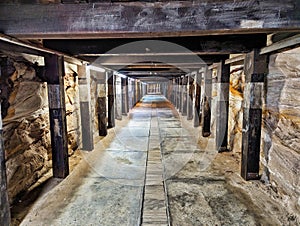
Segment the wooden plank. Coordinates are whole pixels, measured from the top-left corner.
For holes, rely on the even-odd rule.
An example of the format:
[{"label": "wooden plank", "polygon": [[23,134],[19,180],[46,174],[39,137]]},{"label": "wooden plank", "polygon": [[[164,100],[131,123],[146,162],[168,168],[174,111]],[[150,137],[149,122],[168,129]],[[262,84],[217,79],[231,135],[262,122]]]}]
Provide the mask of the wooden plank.
[{"label": "wooden plank", "polygon": [[224,60],[219,63],[217,74],[217,80],[218,86],[217,90],[218,94],[216,113],[216,147],[218,151],[218,152],[227,151],[227,147],[228,141],[227,137],[228,135],[228,125],[229,103],[229,92],[230,70],[230,65],[226,65]]},{"label": "wooden plank", "polygon": [[24,38],[58,38],[79,37],[83,38],[108,37],[112,38],[116,37],[120,38],[129,37],[142,37],[173,36],[210,34],[264,33],[276,30],[299,30],[300,24],[300,18],[299,1],[295,0],[280,1],[266,0],[262,0],[254,1],[250,0],[240,1],[198,1],[146,2],[106,2],[87,4],[1,4],[0,9],[0,30],[7,34]]},{"label": "wooden plank", "polygon": [[204,92],[203,103],[202,110],[203,108],[202,120],[203,124],[202,125],[202,135],[203,137],[207,137],[210,136],[211,132],[211,110],[212,90],[212,70],[209,70],[208,67],[205,67],[204,72]]},{"label": "wooden plank", "polygon": [[196,127],[200,126],[201,120],[201,89],[202,77],[202,73],[197,72],[195,81],[196,91],[195,95],[194,112],[194,127]]},{"label": "wooden plank", "polygon": [[18,52],[21,53],[25,53],[42,56],[45,56],[49,54],[53,54],[61,56],[63,56],[66,62],[73,63],[71,64],[81,65],[85,63],[84,61],[68,55],[64,53],[39,46],[33,44],[29,44],[15,38],[0,33],[0,49],[8,51]]},{"label": "wooden plank", "polygon": [[93,132],[93,128],[91,112],[91,107],[90,103],[91,97],[89,81],[90,81],[90,73],[87,69],[86,65],[81,65],[83,66],[78,66],[78,75],[79,91],[80,105],[81,127],[82,149],[84,150],[91,151],[94,149]]},{"label": "wooden plank", "polygon": [[262,103],[264,84],[265,77],[267,73],[268,66],[267,65],[267,55],[259,56],[259,50],[255,50],[250,53],[246,55],[245,62],[244,70],[245,74],[245,83],[244,93],[243,118],[242,150],[241,175],[245,180],[255,179],[259,179],[259,172],[260,150],[261,134],[262,112]]},{"label": "wooden plank", "polygon": [[[5,158],[4,138],[3,137],[2,116],[1,103],[0,106],[0,197],[1,201],[0,210],[0,220],[1,224],[5,226],[9,226],[11,221],[10,212],[10,207],[8,198],[7,185],[6,163]],[[3,77],[3,74],[6,73],[5,68],[5,64],[4,66],[1,60],[0,71],[0,78]]]},{"label": "wooden plank", "polygon": [[113,72],[107,72],[107,77],[108,95],[108,115],[107,128],[111,128],[115,127],[115,108],[115,88],[114,77]]},{"label": "wooden plank", "polygon": [[246,54],[241,54],[241,55],[225,60],[225,64],[229,64],[231,65],[238,64],[242,64],[244,63],[245,55]]},{"label": "wooden plank", "polygon": [[68,150],[67,124],[66,121],[65,97],[64,82],[64,62],[63,57],[55,55],[51,55],[45,58],[45,65],[46,69],[45,74],[47,80],[49,109],[51,138],[52,154],[53,177],[58,178],[65,178],[69,173]]},{"label": "wooden plank", "polygon": [[296,48],[294,47],[300,46],[300,35],[296,35],[288,38],[274,43],[269,46],[265,47],[260,50],[260,55],[265,54],[277,52],[283,51],[292,48]]}]

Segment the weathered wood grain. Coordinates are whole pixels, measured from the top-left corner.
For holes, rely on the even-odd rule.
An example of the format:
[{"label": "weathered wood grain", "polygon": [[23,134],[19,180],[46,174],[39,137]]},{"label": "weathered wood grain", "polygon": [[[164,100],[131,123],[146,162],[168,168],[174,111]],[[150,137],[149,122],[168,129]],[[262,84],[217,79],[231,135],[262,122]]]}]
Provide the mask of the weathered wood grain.
[{"label": "weathered wood grain", "polygon": [[242,147],[241,175],[245,180],[254,179],[259,179],[260,146],[261,141],[262,117],[262,102],[264,85],[265,77],[267,73],[267,55],[259,56],[259,52],[260,51],[256,50],[246,55],[244,67],[245,79],[244,97],[243,116],[243,124]]},{"label": "weathered wood grain", "polygon": [[218,151],[220,152],[225,151],[227,150],[228,138],[228,124],[229,102],[229,91],[230,69],[230,65],[226,65],[224,60],[219,63],[219,65],[217,71],[217,80],[218,86],[217,90],[218,94],[217,100],[216,117],[216,146]]},{"label": "weathered wood grain", "polygon": [[67,132],[66,113],[65,104],[64,75],[64,64],[63,57],[55,55],[52,55],[45,58],[47,84],[48,88],[49,116],[51,136],[52,155],[53,173],[53,177],[58,178],[65,178],[69,173],[68,150],[68,139]]},{"label": "weathered wood grain", "polygon": [[295,0],[279,1],[268,0],[222,1],[213,2],[196,0],[198,1],[150,2],[122,2],[115,3],[109,2],[82,4],[1,4],[0,9],[0,30],[6,34],[26,38],[52,38],[83,37],[87,38],[98,37],[150,37],[173,36],[206,34],[223,34],[263,32],[275,30],[297,30],[300,26],[300,18],[299,1]]}]

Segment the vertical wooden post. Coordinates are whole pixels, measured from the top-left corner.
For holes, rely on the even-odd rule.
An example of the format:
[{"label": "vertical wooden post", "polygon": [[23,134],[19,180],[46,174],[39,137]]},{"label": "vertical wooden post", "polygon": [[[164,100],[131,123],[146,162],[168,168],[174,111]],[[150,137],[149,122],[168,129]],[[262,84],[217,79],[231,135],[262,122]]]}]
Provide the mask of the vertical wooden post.
[{"label": "vertical wooden post", "polygon": [[121,79],[122,78],[117,75],[114,75],[115,81],[115,118],[119,120],[122,120],[122,94]]},{"label": "vertical wooden post", "polygon": [[187,106],[187,120],[192,120],[193,118],[193,106],[194,90],[194,76],[195,75],[191,74],[188,77],[188,89]]},{"label": "vertical wooden post", "polygon": [[135,106],[136,102],[136,81],[135,78],[132,82],[132,91],[133,89],[132,94],[133,94],[132,99],[133,97],[132,104],[132,108]]},{"label": "vertical wooden post", "polygon": [[[11,221],[10,216],[10,207],[8,198],[7,187],[6,163],[5,158],[5,153],[3,135],[2,119],[2,115],[1,106],[2,102],[0,102],[0,200],[1,198],[0,205],[0,221],[3,226],[9,226]],[[3,73],[5,73],[4,69],[5,67],[2,68],[0,64],[0,78],[2,77]]]},{"label": "vertical wooden post", "polygon": [[105,72],[100,74],[97,77],[97,89],[98,93],[97,102],[97,110],[98,124],[98,128],[99,136],[106,136],[107,134],[107,122],[106,124],[107,119],[106,112],[107,114],[106,101],[106,74]]},{"label": "vertical wooden post", "polygon": [[108,121],[107,128],[111,128],[115,127],[115,101],[114,84],[114,76],[112,72],[108,72],[107,75],[108,94]]},{"label": "vertical wooden post", "polygon": [[87,71],[87,69],[86,65],[81,65],[83,66],[78,66],[78,76],[79,88],[80,104],[81,126],[82,148],[84,150],[90,151],[94,149],[93,134],[93,128],[91,110],[90,99],[91,101],[90,86],[90,71]]},{"label": "vertical wooden post", "polygon": [[123,115],[127,115],[128,109],[128,78],[123,78],[122,76],[121,80],[122,94],[122,113]]},{"label": "vertical wooden post", "polygon": [[174,107],[176,104],[176,81],[174,77],[172,80],[172,100]]},{"label": "vertical wooden post", "polygon": [[179,100],[178,107],[179,112],[182,113],[182,94],[183,86],[182,84],[183,78],[180,77],[179,80],[179,89],[178,96]]},{"label": "vertical wooden post", "polygon": [[195,83],[196,89],[195,99],[194,108],[194,127],[196,127],[200,126],[201,118],[201,86],[202,74],[198,72],[197,73],[195,79],[196,85]]},{"label": "vertical wooden post", "polygon": [[181,111],[182,115],[182,116],[186,116],[187,114],[187,96],[188,98],[187,87],[188,80],[187,76],[184,76],[182,82],[182,113]]},{"label": "vertical wooden post", "polygon": [[204,96],[202,110],[203,108],[202,121],[202,136],[205,137],[206,137],[210,136],[211,132],[211,110],[212,90],[212,70],[209,70],[207,66],[206,66],[204,70]]},{"label": "vertical wooden post", "polygon": [[47,83],[48,91],[49,112],[50,118],[51,143],[52,149],[53,177],[58,178],[65,178],[69,173],[68,150],[67,126],[66,119],[65,99],[64,80],[64,61],[62,56],[50,55],[45,58],[45,65],[46,69],[45,73],[48,84]]},{"label": "vertical wooden post", "polygon": [[136,102],[134,103],[138,103],[140,100],[140,92],[141,94],[140,86],[140,82],[138,81],[136,81]]},{"label": "vertical wooden post", "polygon": [[262,101],[264,85],[265,76],[267,73],[267,56],[259,56],[258,50],[255,50],[248,54],[247,54],[244,62],[245,82],[246,82],[244,90],[243,118],[242,148],[242,157],[241,176],[246,180],[255,179],[259,178],[260,145],[261,133],[262,109]]},{"label": "vertical wooden post", "polygon": [[228,137],[227,139],[228,133],[228,122],[229,100],[229,91],[230,69],[230,65],[225,65],[225,61],[223,59],[219,64],[217,71],[217,95],[216,122],[216,147],[218,151],[218,152],[227,151]]}]

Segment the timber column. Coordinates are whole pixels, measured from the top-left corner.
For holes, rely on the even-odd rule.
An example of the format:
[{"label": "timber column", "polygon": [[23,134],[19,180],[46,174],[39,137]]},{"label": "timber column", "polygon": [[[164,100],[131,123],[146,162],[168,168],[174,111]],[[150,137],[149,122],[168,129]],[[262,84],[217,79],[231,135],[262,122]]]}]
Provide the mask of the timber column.
[{"label": "timber column", "polygon": [[259,177],[260,145],[261,133],[262,109],[262,101],[264,89],[264,83],[265,77],[267,73],[267,56],[259,56],[258,49],[246,55],[244,63],[245,83],[244,94],[243,117],[242,149],[242,158],[241,175],[245,180],[256,179],[260,178]]},{"label": "timber column", "polygon": [[45,74],[47,80],[48,96],[49,108],[51,137],[52,155],[53,173],[53,177],[58,178],[65,178],[69,173],[68,150],[67,126],[66,119],[65,99],[64,80],[64,60],[62,56],[50,55],[45,58],[45,65],[46,69]]},{"label": "timber column", "polygon": [[211,110],[212,90],[212,70],[209,70],[207,66],[206,66],[204,70],[204,94],[203,103],[202,110],[203,108],[202,121],[202,135],[203,137],[207,137],[210,136],[211,132]]},{"label": "timber column", "polygon": [[202,73],[197,72],[195,79],[196,92],[195,96],[194,111],[194,127],[196,127],[200,126],[201,118],[201,113],[200,115],[201,109],[201,85]]},{"label": "timber column", "polygon": [[119,120],[122,120],[122,92],[121,81],[121,77],[117,75],[114,75],[115,83],[115,114],[115,118]]},{"label": "timber column", "polygon": [[186,116],[187,114],[187,96],[188,98],[187,87],[188,80],[187,76],[184,76],[182,80],[182,104],[181,108],[182,106],[182,112],[181,110],[182,116]]},{"label": "timber column", "polygon": [[112,72],[107,72],[107,76],[108,94],[108,119],[107,128],[113,128],[115,125],[115,102],[114,83],[114,76]]},{"label": "timber column", "polygon": [[81,123],[82,149],[85,150],[90,151],[94,149],[93,134],[93,126],[91,112],[91,106],[90,102],[91,98],[90,89],[90,71],[87,71],[87,69],[86,65],[81,65],[83,66],[78,66],[78,74],[80,105]]},{"label": "timber column", "polygon": [[106,119],[107,121],[106,115],[107,111],[106,102],[106,74],[105,72],[103,73],[99,73],[99,75],[97,77],[97,89],[98,93],[97,102],[97,110],[98,122],[98,126],[99,136],[106,136],[107,134],[107,126]]},{"label": "timber column", "polygon": [[216,119],[216,147],[218,151],[218,152],[227,151],[227,147],[228,141],[227,137],[228,135],[228,124],[229,102],[229,91],[230,69],[230,65],[225,65],[225,61],[223,59],[219,64],[218,68],[217,69],[217,96]]},{"label": "timber column", "polygon": [[128,111],[128,79],[127,77],[125,78],[122,77],[121,79],[122,91],[122,113],[123,115],[127,115]]},{"label": "timber column", "polygon": [[[0,204],[1,202],[0,209],[0,222],[1,222],[3,226],[9,226],[11,221],[10,212],[10,207],[8,198],[7,187],[7,178],[6,169],[5,152],[4,145],[3,132],[2,117],[2,113],[1,108],[2,100],[0,103],[0,200],[1,198]],[[4,73],[7,73],[7,70],[5,69],[6,65],[5,64],[2,68],[0,64],[0,77],[2,77]]]},{"label": "timber column", "polygon": [[193,106],[194,90],[194,79],[193,74],[190,74],[188,77],[188,89],[187,106],[187,120],[192,120],[193,116]]}]

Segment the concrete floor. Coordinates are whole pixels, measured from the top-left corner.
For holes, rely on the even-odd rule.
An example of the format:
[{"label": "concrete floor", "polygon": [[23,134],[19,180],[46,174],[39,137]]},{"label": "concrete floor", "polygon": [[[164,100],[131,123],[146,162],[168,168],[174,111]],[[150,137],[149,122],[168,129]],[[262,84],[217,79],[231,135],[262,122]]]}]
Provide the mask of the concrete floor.
[{"label": "concrete floor", "polygon": [[[199,128],[195,129],[182,120],[170,103],[162,96],[148,95],[132,110],[128,120],[123,120],[115,129],[111,129],[108,136],[97,142],[94,152],[82,152],[83,159],[70,176],[37,200],[21,224],[22,225],[134,225],[261,225],[278,225],[279,221],[273,216],[284,211],[278,207],[273,210],[265,210],[270,206],[275,205],[272,200],[265,202],[267,196],[256,188],[260,185],[250,182],[244,182],[238,175],[238,164],[231,154],[225,153],[217,154],[210,140],[204,140],[198,144]],[[262,195],[258,197],[258,203],[253,203],[252,199],[258,193]],[[240,186],[249,186],[247,191]],[[228,174],[235,179],[228,178]],[[232,186],[233,182],[237,187]]]}]

